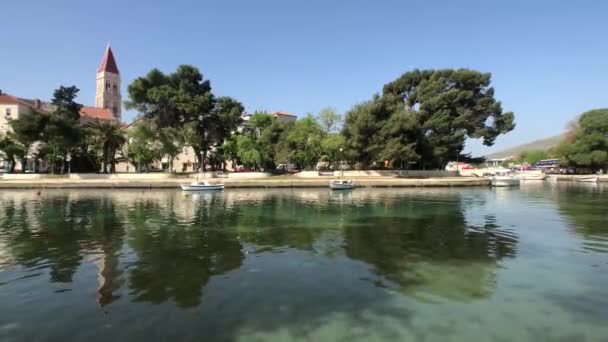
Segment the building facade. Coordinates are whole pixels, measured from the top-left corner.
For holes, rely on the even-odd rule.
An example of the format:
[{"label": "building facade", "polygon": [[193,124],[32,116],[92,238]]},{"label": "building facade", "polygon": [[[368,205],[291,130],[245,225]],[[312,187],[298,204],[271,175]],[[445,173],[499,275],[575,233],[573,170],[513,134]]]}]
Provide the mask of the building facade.
[{"label": "building facade", "polygon": [[[113,54],[109,43],[102,58],[102,61],[97,71],[97,84],[95,102],[95,106],[82,106],[80,113],[80,118],[82,122],[97,120],[115,120],[120,121],[122,117],[122,100],[120,86],[120,74]],[[49,113],[53,111],[53,107],[50,102],[37,99],[27,99],[8,94],[0,94],[0,135],[4,136],[9,133],[11,129],[10,122],[18,118],[25,113],[37,112],[42,113]],[[0,171],[5,170],[8,168],[0,152]],[[21,171],[23,168],[18,161],[15,166],[15,171]],[[37,151],[30,151],[33,154]]]}]

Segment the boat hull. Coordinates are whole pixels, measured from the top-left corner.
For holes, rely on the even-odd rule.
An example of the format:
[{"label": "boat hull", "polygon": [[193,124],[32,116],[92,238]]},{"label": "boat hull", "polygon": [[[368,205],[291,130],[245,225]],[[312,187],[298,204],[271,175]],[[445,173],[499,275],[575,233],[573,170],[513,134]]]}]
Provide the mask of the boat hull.
[{"label": "boat hull", "polygon": [[355,186],[354,182],[350,181],[346,182],[341,182],[331,181],[329,185],[332,190],[350,190],[355,188]]},{"label": "boat hull", "polygon": [[584,177],[582,178],[577,178],[576,180],[577,182],[588,183],[596,183],[600,180],[599,179],[598,177]]},{"label": "boat hull", "polygon": [[217,185],[199,185],[201,186],[193,185],[181,185],[181,189],[184,191],[208,191],[221,190],[225,189],[223,184],[219,184]]},{"label": "boat hull", "polygon": [[503,178],[499,177],[494,177],[490,179],[491,181],[491,185],[495,187],[510,187],[519,186],[520,184],[520,180],[515,178],[507,177]]},{"label": "boat hull", "polygon": [[548,177],[545,175],[522,175],[520,178],[521,180],[526,181],[542,181],[546,179]]}]

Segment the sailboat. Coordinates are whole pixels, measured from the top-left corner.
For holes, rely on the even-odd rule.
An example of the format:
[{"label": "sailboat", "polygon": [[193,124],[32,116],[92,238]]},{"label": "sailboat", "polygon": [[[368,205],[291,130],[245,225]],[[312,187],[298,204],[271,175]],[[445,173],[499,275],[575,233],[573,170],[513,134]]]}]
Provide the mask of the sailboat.
[{"label": "sailboat", "polygon": [[224,184],[212,184],[205,180],[199,181],[198,178],[198,172],[197,175],[197,180],[189,184],[184,184],[180,185],[182,190],[185,191],[193,191],[214,190],[223,190],[224,188]]},{"label": "sailboat", "polygon": [[330,180],[329,185],[332,190],[350,190],[355,188],[355,184],[353,180],[347,179],[349,180],[343,179],[343,175],[344,173],[342,165],[341,164],[341,168],[340,179],[336,180]]}]

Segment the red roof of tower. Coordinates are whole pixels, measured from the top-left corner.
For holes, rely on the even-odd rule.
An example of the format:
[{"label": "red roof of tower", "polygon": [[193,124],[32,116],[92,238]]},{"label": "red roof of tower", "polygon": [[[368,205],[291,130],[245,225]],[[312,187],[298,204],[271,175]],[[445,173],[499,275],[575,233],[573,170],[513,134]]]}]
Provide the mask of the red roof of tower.
[{"label": "red roof of tower", "polygon": [[117,74],[119,74],[119,71],[115,60],[113,54],[110,44],[108,44],[101,63],[99,67],[98,72],[109,72]]}]

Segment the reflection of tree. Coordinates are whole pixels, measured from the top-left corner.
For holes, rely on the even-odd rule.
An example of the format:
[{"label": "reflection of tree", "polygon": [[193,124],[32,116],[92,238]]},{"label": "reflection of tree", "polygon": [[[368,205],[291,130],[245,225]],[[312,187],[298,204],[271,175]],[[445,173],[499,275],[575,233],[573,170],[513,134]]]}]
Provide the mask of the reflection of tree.
[{"label": "reflection of tree", "polygon": [[240,267],[244,258],[242,248],[235,233],[225,232],[220,217],[211,215],[211,208],[221,212],[219,207],[202,205],[191,222],[180,222],[174,211],[174,203],[159,205],[146,200],[136,204],[134,208],[129,214],[129,222],[131,226],[129,233],[129,244],[139,257],[130,270],[129,286],[135,296],[135,300],[161,303],[172,298],[182,307],[197,306],[201,302],[202,289],[213,275],[218,275]]},{"label": "reflection of tree", "polygon": [[404,201],[392,203],[391,216],[386,216],[382,211],[382,203],[376,203],[374,207],[369,208],[366,217],[355,220],[346,228],[345,235],[346,252],[348,256],[368,262],[374,266],[378,274],[393,281],[406,291],[416,291],[420,290],[444,297],[465,299],[489,294],[493,285],[493,275],[499,259],[514,256],[517,237],[496,227],[493,217],[487,217],[485,227],[467,227],[459,200],[453,198],[448,201]]},{"label": "reflection of tree", "polygon": [[19,201],[9,200],[3,201],[0,226],[6,244],[14,260],[28,268],[34,269],[42,267],[50,268],[51,282],[72,283],[74,274],[82,262],[84,254],[96,249],[102,252],[96,263],[99,267],[99,275],[98,302],[103,306],[119,298],[114,294],[121,286],[119,279],[121,273],[118,261],[124,233],[124,229],[112,200],[97,197],[73,201],[66,195],[37,198],[33,194]]},{"label": "reflection of tree", "polygon": [[312,250],[323,234],[329,230],[338,228],[339,216],[334,216],[335,212],[326,207],[321,208],[320,203],[315,202],[311,203],[299,200],[290,196],[280,195],[268,196],[263,200],[236,207],[237,219],[234,224],[242,240],[264,248],[269,247],[288,247],[303,250]]},{"label": "reflection of tree", "polygon": [[554,194],[559,207],[560,213],[569,219],[575,233],[579,234],[585,237],[584,243],[586,248],[598,252],[608,252],[608,244],[605,242],[608,237],[608,226],[607,222],[608,204],[608,197],[602,186],[593,184],[588,186],[582,185],[560,184],[561,189]]},{"label": "reflection of tree", "polygon": [[78,204],[68,201],[67,197],[51,197],[40,202],[24,201],[16,205],[15,202],[9,201],[3,203],[5,213],[1,228],[5,230],[5,235],[9,237],[8,244],[15,260],[27,267],[34,267],[42,263],[49,263],[51,282],[71,282],[72,278],[82,259],[80,241],[86,233],[78,226],[78,215],[82,208]]}]

